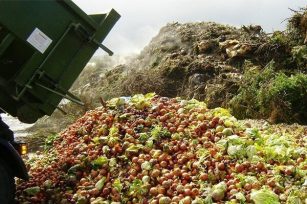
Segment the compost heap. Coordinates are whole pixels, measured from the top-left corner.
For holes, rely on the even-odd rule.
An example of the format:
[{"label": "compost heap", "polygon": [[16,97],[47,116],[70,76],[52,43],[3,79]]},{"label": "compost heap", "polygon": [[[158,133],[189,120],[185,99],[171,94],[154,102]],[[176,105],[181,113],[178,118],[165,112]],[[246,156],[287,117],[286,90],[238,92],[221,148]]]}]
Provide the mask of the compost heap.
[{"label": "compost heap", "polygon": [[[307,124],[307,37],[306,32],[307,26],[307,8],[291,16],[286,31],[276,31],[270,34],[264,32],[260,25],[249,25],[237,27],[210,22],[180,23],[172,23],[165,25],[140,54],[130,59],[122,60],[118,58],[112,59],[105,57],[94,58],[83,71],[70,91],[81,99],[85,106],[80,106],[71,102],[60,104],[60,108],[68,114],[64,118],[61,110],[55,110],[51,117],[44,117],[28,130],[32,135],[26,139],[30,145],[29,149],[33,151],[43,144],[43,140],[47,135],[59,132],[86,112],[100,106],[100,97],[105,100],[126,95],[130,96],[135,94],[153,92],[163,96],[172,97],[179,96],[186,99],[194,98],[205,102],[209,108],[223,107],[229,109],[232,115],[239,119],[251,118],[256,119],[267,119],[271,123],[278,123],[282,122],[291,123]],[[115,62],[126,63],[112,68]]]},{"label": "compost heap", "polygon": [[44,154],[29,161],[31,179],[28,182],[18,180],[16,196],[20,203],[76,203],[80,204],[127,203],[157,203],[161,204],[176,203],[188,204],[205,203],[254,203],[259,204],[292,203],[302,203],[307,201],[307,189],[306,134],[304,133],[297,137],[285,134],[280,135],[267,131],[262,131],[242,125],[223,108],[208,109],[205,103],[194,100],[183,100],[179,98],[172,98],[160,97],[154,94],[138,95],[129,98],[115,98],[107,102],[106,106],[90,111],[61,133],[59,137],[55,140],[52,148]]},{"label": "compost heap", "polygon": [[188,99],[194,98],[198,100],[205,100],[209,108],[223,107],[228,108],[235,117],[239,119],[251,118],[258,119],[268,119],[273,123],[281,122],[307,124],[307,7],[294,12],[293,16],[288,19],[287,29],[267,34],[260,25],[247,25],[240,27],[235,27],[212,22],[172,23],[167,24],[135,58],[125,64],[116,67],[99,77],[99,72],[95,75],[97,80],[85,80],[79,83],[74,92],[90,104],[95,103],[99,105],[98,96],[108,99],[125,95],[131,95],[142,93],[155,92],[162,96],[173,97],[179,96]]}]

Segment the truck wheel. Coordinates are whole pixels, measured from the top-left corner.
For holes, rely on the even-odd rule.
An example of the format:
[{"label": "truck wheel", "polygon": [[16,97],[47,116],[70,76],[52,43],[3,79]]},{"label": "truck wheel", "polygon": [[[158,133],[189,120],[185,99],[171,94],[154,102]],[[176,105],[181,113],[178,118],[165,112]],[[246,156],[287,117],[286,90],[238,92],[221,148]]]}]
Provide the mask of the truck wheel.
[{"label": "truck wheel", "polygon": [[3,204],[11,204],[15,203],[14,199],[15,195],[15,183],[14,178],[10,173],[9,167],[6,165],[4,161],[0,159],[0,203]]}]

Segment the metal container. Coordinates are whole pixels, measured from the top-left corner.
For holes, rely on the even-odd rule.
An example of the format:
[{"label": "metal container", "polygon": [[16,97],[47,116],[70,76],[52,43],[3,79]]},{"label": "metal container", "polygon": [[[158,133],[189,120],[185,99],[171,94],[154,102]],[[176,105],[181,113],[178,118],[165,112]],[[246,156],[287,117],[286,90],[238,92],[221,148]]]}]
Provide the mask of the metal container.
[{"label": "metal container", "polygon": [[54,0],[42,1],[30,0],[26,1],[18,0],[0,0],[0,108],[11,115],[17,117],[21,122],[32,123],[44,115],[51,115],[63,98],[69,99],[78,103],[82,103],[74,96],[68,92],[73,83],[83,69],[94,53],[99,47],[103,49],[111,55],[111,51],[101,44],[114,25],[121,16],[113,9],[107,14],[88,15],[84,12],[70,0]]}]

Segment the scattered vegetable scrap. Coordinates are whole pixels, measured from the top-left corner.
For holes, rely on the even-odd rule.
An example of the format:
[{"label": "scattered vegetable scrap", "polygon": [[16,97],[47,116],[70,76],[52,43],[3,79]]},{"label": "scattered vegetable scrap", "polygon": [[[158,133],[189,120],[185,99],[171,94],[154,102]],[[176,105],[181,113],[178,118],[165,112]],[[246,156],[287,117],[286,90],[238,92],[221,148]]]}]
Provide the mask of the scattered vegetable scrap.
[{"label": "scattered vegetable scrap", "polygon": [[185,100],[178,98],[167,98],[150,93],[145,95],[136,95],[129,99],[125,98],[118,98],[108,101],[105,106],[88,112],[65,130],[54,140],[54,146],[41,156],[29,160],[30,172],[31,177],[29,181],[18,180],[16,196],[20,203],[75,203],[79,204],[130,203],[169,204],[236,203],[274,204],[281,203],[306,203],[307,195],[307,176],[306,147],[307,139],[306,135],[295,137],[285,134],[262,132],[255,128],[248,128],[238,122],[227,110],[220,108],[208,109],[205,103],[195,100]]}]

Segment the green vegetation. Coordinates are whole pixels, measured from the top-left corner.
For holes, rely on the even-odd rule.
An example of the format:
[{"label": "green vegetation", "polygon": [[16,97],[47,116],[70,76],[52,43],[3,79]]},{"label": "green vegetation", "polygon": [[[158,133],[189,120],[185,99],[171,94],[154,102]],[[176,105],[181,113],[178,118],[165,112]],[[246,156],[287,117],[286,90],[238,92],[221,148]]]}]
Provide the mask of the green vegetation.
[{"label": "green vegetation", "polygon": [[244,73],[241,86],[238,94],[230,101],[229,106],[234,114],[241,119],[254,117],[261,118],[269,118],[273,122],[289,122],[293,121],[297,122],[304,121],[307,111],[307,75],[302,73],[298,73],[288,76],[284,73],[280,71],[276,71],[275,64],[272,60],[263,70],[249,64],[246,68],[247,69]]},{"label": "green vegetation", "polygon": [[48,136],[45,140],[44,150],[47,151],[52,147],[55,140],[58,139],[59,135],[57,134],[52,134]]}]

